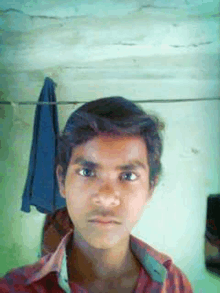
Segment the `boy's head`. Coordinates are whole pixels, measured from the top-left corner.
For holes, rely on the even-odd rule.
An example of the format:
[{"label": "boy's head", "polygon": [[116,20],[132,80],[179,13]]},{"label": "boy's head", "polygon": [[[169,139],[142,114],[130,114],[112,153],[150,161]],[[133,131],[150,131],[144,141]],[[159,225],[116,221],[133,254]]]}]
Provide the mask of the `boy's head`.
[{"label": "boy's head", "polygon": [[162,148],[162,144],[159,132],[159,122],[157,118],[148,115],[130,101],[120,97],[102,98],[85,104],[70,116],[60,140],[59,151],[56,171],[61,195],[65,198],[68,213],[74,226],[74,241],[87,246],[104,249],[111,248],[116,245],[122,246],[127,245],[130,233],[140,218],[151,197],[161,169],[161,164],[160,160]]},{"label": "boy's head", "polygon": [[146,143],[150,173],[150,186],[155,187],[162,169],[161,163],[162,145],[162,139],[159,131],[163,128],[163,124],[157,117],[147,114],[139,107],[132,102],[122,97],[108,97],[89,102],[85,104],[72,113],[68,119],[62,135],[59,137],[58,152],[56,164],[62,166],[62,173],[61,175],[64,181],[71,157],[74,148],[102,134],[106,134],[123,137],[124,136],[135,136],[142,137]]}]

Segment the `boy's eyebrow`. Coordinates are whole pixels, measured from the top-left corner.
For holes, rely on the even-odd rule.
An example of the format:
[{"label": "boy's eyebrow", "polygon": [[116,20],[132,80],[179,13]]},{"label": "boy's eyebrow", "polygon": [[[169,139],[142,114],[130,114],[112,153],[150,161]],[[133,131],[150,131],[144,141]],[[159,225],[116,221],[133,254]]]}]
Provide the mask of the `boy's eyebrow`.
[{"label": "boy's eyebrow", "polygon": [[138,160],[131,160],[133,161],[129,161],[127,164],[121,165],[116,167],[116,169],[125,170],[123,171],[129,170],[133,170],[139,168],[143,168],[145,171],[147,168],[147,166],[145,164]]},{"label": "boy's eyebrow", "polygon": [[77,164],[82,166],[85,167],[91,168],[93,169],[97,168],[96,169],[101,167],[101,165],[92,161],[88,160],[81,156],[79,157],[78,157],[73,161],[73,165]]},{"label": "boy's eyebrow", "polygon": [[[132,170],[139,168],[144,168],[142,169],[146,170],[148,166],[140,161],[138,160],[132,160],[125,164],[117,166],[116,169],[123,170],[123,171]],[[88,160],[85,158],[81,156],[79,157],[78,157],[73,161],[73,165],[77,164],[83,166],[83,167],[87,167],[93,169],[99,169],[103,167],[98,163]]]}]

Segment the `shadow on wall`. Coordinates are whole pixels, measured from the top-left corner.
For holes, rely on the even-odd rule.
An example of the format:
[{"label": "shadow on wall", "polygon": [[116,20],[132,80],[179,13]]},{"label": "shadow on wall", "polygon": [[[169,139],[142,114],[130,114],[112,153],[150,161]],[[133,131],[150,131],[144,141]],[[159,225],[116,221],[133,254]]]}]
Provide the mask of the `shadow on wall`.
[{"label": "shadow on wall", "polygon": [[220,277],[220,194],[215,194],[217,195],[211,195],[208,197],[207,214],[206,224],[205,243],[205,262],[207,270],[216,275]]}]

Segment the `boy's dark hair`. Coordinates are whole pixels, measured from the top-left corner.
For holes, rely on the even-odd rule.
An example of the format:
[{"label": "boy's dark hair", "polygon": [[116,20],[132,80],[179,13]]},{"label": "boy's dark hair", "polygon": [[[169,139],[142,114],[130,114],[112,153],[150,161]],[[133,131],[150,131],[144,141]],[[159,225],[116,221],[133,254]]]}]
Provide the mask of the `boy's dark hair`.
[{"label": "boy's dark hair", "polygon": [[156,184],[162,168],[161,164],[162,144],[162,139],[160,133],[163,127],[163,123],[156,117],[145,113],[141,108],[137,106],[132,102],[122,97],[108,97],[89,102],[85,104],[72,113],[68,119],[62,134],[58,137],[58,154],[56,160],[56,166],[60,165],[63,171],[61,175],[64,181],[72,153],[72,150],[76,147],[99,135],[106,133],[113,135],[124,136],[139,136],[143,138],[146,144],[148,153],[148,159],[150,170],[150,182],[151,186],[157,185]]}]

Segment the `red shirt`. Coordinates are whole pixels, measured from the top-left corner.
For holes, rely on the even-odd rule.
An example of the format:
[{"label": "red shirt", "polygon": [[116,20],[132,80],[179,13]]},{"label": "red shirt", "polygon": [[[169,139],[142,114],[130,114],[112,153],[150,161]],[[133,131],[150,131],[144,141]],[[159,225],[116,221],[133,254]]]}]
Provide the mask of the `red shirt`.
[{"label": "red shirt", "polygon": [[[4,278],[0,279],[0,292],[4,293],[8,292],[33,293],[37,292],[42,293],[51,292],[55,292],[59,293],[64,292],[68,293],[72,292],[77,293],[87,293],[87,291],[73,282],[68,282],[68,278],[66,258],[66,248],[67,244],[73,236],[73,231],[71,231],[63,238],[55,251],[44,256],[36,263],[32,265],[28,265],[11,271],[4,276]],[[142,265],[140,270],[136,288],[133,292],[136,293],[146,292],[165,293],[189,293],[193,292],[190,284],[186,277],[173,263],[169,257],[157,251],[142,241],[131,235],[130,238],[130,247],[133,253]]]}]

